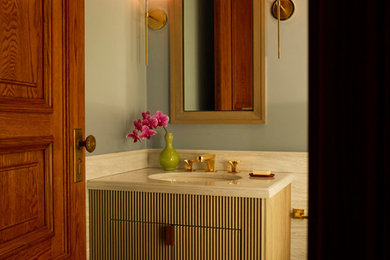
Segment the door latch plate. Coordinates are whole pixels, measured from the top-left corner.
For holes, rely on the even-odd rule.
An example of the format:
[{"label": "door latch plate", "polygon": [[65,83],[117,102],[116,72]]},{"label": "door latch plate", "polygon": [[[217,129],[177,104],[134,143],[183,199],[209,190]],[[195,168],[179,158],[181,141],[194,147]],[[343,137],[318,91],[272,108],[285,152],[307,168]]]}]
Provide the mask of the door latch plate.
[{"label": "door latch plate", "polygon": [[82,129],[74,129],[74,181],[75,183],[82,182],[83,180],[83,150],[81,146],[80,148],[80,141],[83,141],[83,138]]}]

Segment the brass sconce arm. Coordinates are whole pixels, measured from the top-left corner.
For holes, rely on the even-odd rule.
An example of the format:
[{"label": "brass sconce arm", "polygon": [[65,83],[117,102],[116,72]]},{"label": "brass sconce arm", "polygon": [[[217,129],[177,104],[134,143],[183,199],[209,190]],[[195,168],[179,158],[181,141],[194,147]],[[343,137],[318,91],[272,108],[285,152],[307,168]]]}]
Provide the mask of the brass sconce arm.
[{"label": "brass sconce arm", "polygon": [[293,14],[295,10],[295,4],[290,0],[275,0],[271,8],[271,12],[274,18],[278,19],[278,59],[282,58],[281,57],[281,42],[280,23],[281,21],[288,20]]},{"label": "brass sconce arm", "polygon": [[159,30],[163,28],[166,25],[167,21],[167,16],[164,10],[160,8],[154,8],[149,11],[148,6],[148,0],[145,0],[145,64],[148,65],[148,28],[150,28],[153,30]]}]

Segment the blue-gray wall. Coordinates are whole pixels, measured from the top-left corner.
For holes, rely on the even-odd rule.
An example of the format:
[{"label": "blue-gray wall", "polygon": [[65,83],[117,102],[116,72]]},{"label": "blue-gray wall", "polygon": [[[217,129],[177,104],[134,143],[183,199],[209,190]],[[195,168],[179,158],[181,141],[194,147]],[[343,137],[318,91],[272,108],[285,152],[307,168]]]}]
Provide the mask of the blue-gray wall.
[{"label": "blue-gray wall", "polygon": [[93,134],[97,140],[97,148],[93,155],[145,148],[145,143],[135,144],[125,138],[126,133],[130,130],[132,120],[136,119],[146,107],[146,69],[144,59],[144,30],[143,7],[134,1],[124,0],[86,0],[85,17],[85,55],[86,69],[85,73],[86,79],[86,135]]},{"label": "blue-gray wall", "polygon": [[[267,28],[266,39],[267,67],[267,85],[266,89],[267,109],[267,123],[263,125],[169,125],[169,131],[174,132],[174,147],[185,149],[211,149],[289,151],[307,151],[308,139],[308,15],[307,10],[308,0],[302,0],[296,8],[296,12],[291,20],[282,23],[281,27],[282,33],[282,60],[277,60],[277,24],[275,19],[271,17],[269,12],[272,1],[266,0],[266,17]],[[155,32],[150,30],[149,39],[150,61],[147,71],[147,106],[152,112],[159,110],[169,114],[169,55],[168,26],[162,30]],[[152,138],[148,143],[148,147],[157,148],[162,147],[162,132],[159,137]],[[167,10],[167,1],[150,0],[149,4],[152,8],[157,6]]]}]

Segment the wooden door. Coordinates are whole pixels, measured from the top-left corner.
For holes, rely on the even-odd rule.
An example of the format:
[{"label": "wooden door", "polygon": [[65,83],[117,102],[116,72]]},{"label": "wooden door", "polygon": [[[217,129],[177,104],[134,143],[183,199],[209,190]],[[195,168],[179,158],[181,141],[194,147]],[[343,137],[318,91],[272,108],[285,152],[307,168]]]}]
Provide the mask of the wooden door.
[{"label": "wooden door", "polygon": [[84,1],[20,0],[0,0],[0,259],[43,259],[60,258],[85,259],[85,182],[73,183],[73,128],[84,128]]}]

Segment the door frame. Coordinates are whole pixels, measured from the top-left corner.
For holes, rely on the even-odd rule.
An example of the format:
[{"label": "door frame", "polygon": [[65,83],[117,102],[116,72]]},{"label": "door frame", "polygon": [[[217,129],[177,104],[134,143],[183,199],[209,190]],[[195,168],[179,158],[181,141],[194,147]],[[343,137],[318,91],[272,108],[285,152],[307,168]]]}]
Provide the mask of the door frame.
[{"label": "door frame", "polygon": [[[65,114],[67,128],[66,141],[68,188],[68,203],[69,207],[68,214],[69,229],[68,248],[68,256],[74,259],[86,259],[86,194],[85,190],[86,184],[85,159],[83,163],[83,181],[75,184],[73,180],[74,170],[73,164],[74,162],[73,154],[74,148],[74,137],[73,130],[78,128],[83,129],[83,134],[85,137],[85,42],[84,9],[84,1],[80,1],[64,0],[64,19],[65,23],[64,38],[65,47],[64,54],[64,69],[65,91],[66,116]],[[85,158],[85,151],[83,151],[83,158]]]}]

